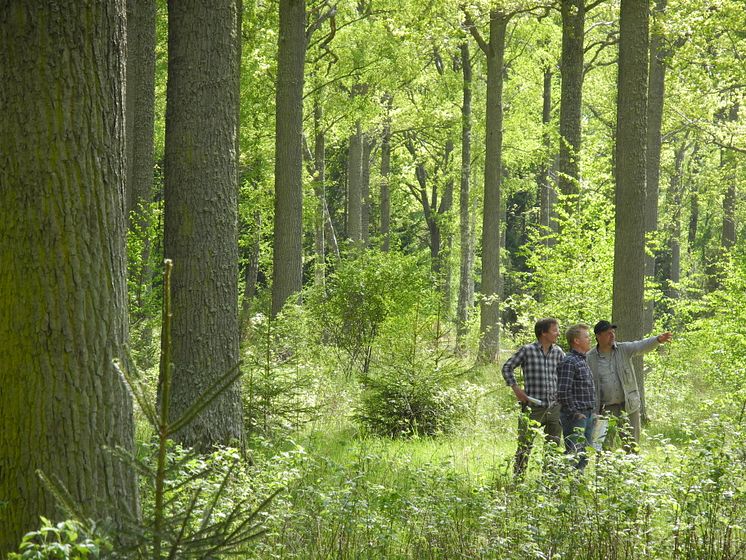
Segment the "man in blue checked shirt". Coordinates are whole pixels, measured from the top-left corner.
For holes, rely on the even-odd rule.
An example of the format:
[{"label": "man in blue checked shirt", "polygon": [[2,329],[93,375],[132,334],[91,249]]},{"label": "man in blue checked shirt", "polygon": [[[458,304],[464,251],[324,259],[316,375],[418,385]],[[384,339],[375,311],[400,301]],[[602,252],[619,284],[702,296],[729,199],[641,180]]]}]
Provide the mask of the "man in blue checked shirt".
[{"label": "man in blue checked shirt", "polygon": [[[559,445],[562,432],[560,421],[560,409],[557,399],[557,382],[556,367],[564,357],[564,352],[556,343],[559,333],[559,324],[555,318],[545,318],[536,322],[534,329],[537,341],[523,346],[503,365],[502,374],[508,386],[512,388],[522,407],[518,427],[518,444],[515,456],[514,471],[516,477],[521,477],[527,465],[534,438],[534,432],[531,426],[532,422],[537,423],[544,431],[546,441]],[[514,372],[518,366],[522,369],[524,386],[523,390],[517,383]]]},{"label": "man in blue checked shirt", "polygon": [[587,462],[585,450],[586,445],[591,445],[594,422],[593,413],[595,409],[595,389],[593,376],[586,357],[591,347],[591,340],[588,324],[575,324],[567,330],[566,337],[571,350],[557,367],[558,391],[558,398],[561,405],[561,416],[566,452],[578,455],[575,465],[579,470],[583,469]]}]

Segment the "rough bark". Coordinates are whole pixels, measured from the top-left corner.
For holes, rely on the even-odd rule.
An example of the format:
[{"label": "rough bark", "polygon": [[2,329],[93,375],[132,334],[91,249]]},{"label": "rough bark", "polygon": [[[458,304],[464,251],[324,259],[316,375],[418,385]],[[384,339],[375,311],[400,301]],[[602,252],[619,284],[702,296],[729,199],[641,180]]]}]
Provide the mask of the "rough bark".
[{"label": "rough bark", "polygon": [[462,116],[461,139],[461,165],[459,203],[459,224],[460,244],[459,267],[459,287],[456,318],[457,326],[457,337],[460,342],[467,333],[469,316],[473,303],[473,293],[474,287],[473,272],[474,250],[472,240],[470,206],[471,208],[471,142],[472,120],[472,82],[473,76],[470,51],[468,42],[463,42],[461,46],[461,66],[463,74],[463,98],[461,110]]},{"label": "rough bark", "polygon": [[0,385],[0,550],[0,557],[17,547],[23,534],[38,527],[40,514],[56,521],[65,517],[38,478],[36,470],[61,481],[86,515],[98,520],[111,519],[116,527],[139,514],[135,473],[102,447],[117,446],[133,451],[132,404],[127,391],[112,367],[112,359],[121,357],[127,338],[127,310],[125,276],[125,110],[123,94],[125,66],[125,2],[68,2],[63,10],[54,1],[4,1],[0,21],[0,206],[0,337],[3,347],[2,381]]},{"label": "rough bark", "polygon": [[305,21],[305,0],[281,0],[279,4],[279,27],[276,102],[275,181],[273,261],[272,286],[272,317],[276,316],[291,296],[300,292],[302,285],[302,201],[302,131],[304,70],[306,46]]},{"label": "rough bark", "polygon": [[[645,234],[644,213],[646,170],[647,98],[648,45],[649,41],[648,29],[649,17],[647,0],[621,0],[617,112],[616,163],[614,275],[613,282],[612,311],[613,321],[619,325],[619,340],[637,340],[643,336],[644,294],[644,258]],[[644,407],[644,378],[641,363],[637,363],[636,371]]]},{"label": "rough bark", "polygon": [[490,38],[485,50],[487,61],[487,81],[485,159],[483,206],[481,301],[479,362],[488,363],[497,361],[499,352],[500,288],[500,211],[502,159],[502,137],[503,110],[502,97],[506,30],[508,19],[501,11],[493,10],[490,14]]},{"label": "rough bark", "polygon": [[[645,227],[646,235],[656,233],[658,226],[658,207],[660,172],[661,146],[662,139],[661,133],[664,99],[665,78],[664,47],[660,29],[656,27],[651,35],[648,85],[646,183],[645,206]],[[652,331],[654,319],[654,302],[650,300],[645,303],[643,332],[648,334]],[[651,283],[655,281],[655,258],[652,253],[645,256],[645,270],[646,282]],[[667,0],[656,0],[655,13],[659,15],[665,10]]]},{"label": "rough bark", "polygon": [[[566,195],[579,193],[579,168],[581,137],[581,117],[584,49],[585,0],[561,0],[562,30],[561,77],[559,172],[558,180],[560,192]],[[575,208],[577,200],[570,205]]]},{"label": "rough bark", "polygon": [[[165,169],[165,222],[164,253],[174,264],[172,279],[172,327],[174,371],[171,406],[172,418],[177,418],[219,377],[237,365],[238,359],[239,331],[238,319],[237,174],[237,150],[239,86],[239,58],[241,17],[237,0],[223,0],[206,5],[199,1],[173,0],[168,4],[169,35],[169,56],[166,125]],[[215,444],[241,443],[243,433],[239,384],[235,383],[176,436],[181,443],[207,451]]]},{"label": "rough bark", "polygon": [[128,214],[136,209],[140,202],[150,200],[153,180],[154,156],[155,69],[156,23],[156,11],[155,0],[127,0],[127,52],[126,75],[126,122],[127,138],[126,142],[127,160],[127,210]]}]

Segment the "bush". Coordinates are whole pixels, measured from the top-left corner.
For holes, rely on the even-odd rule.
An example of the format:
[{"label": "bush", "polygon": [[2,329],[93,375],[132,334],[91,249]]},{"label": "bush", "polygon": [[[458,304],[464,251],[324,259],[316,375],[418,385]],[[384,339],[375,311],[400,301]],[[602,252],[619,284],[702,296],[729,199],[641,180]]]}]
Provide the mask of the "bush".
[{"label": "bush", "polygon": [[307,299],[307,307],[322,338],[342,351],[347,357],[346,369],[366,372],[370,364],[372,349],[383,325],[389,318],[402,316],[410,312],[421,299],[423,295],[431,292],[428,273],[413,256],[406,256],[395,252],[385,253],[375,250],[368,250],[351,259],[341,262],[338,269],[329,277],[325,292],[321,289],[310,290]]},{"label": "bush", "polygon": [[408,317],[404,317],[390,325],[390,331],[384,333],[370,371],[359,376],[363,390],[355,418],[371,432],[378,435],[395,436],[430,435],[452,431],[477,399],[474,391],[464,390],[463,371],[459,364],[442,349],[442,334],[438,332],[437,321],[434,333],[426,333],[433,319],[418,321],[418,308]]},{"label": "bush", "polygon": [[45,560],[50,559],[71,560],[94,560],[100,558],[112,558],[112,546],[108,539],[98,534],[90,528],[75,520],[66,520],[54,525],[49,519],[41,517],[42,525],[39,530],[27,533],[21,542],[18,553],[12,553],[8,554],[8,560]]}]

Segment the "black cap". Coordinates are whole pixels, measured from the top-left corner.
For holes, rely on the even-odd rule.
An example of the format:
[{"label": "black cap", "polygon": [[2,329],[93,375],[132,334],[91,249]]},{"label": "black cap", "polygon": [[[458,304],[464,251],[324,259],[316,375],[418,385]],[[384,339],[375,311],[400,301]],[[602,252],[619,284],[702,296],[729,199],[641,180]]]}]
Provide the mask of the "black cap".
[{"label": "black cap", "polygon": [[611,323],[605,320],[601,320],[595,325],[593,330],[595,335],[597,335],[610,329],[616,329],[617,325]]}]

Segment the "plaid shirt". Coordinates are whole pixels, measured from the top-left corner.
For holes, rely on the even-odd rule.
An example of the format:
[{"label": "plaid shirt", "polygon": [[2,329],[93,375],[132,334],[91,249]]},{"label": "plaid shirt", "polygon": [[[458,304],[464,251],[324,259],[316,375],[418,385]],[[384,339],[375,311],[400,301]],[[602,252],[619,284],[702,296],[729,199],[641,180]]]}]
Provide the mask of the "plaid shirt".
[{"label": "plaid shirt", "polygon": [[595,391],[592,373],[585,355],[573,349],[557,367],[558,387],[558,399],[563,409],[573,413],[595,408]]},{"label": "plaid shirt", "polygon": [[538,341],[523,346],[510,358],[506,361],[502,368],[502,374],[508,386],[516,384],[514,372],[516,367],[521,367],[523,374],[524,390],[528,396],[538,399],[546,403],[557,401],[557,378],[556,367],[562,360],[565,354],[559,346],[553,344],[546,355],[541,345]]}]

